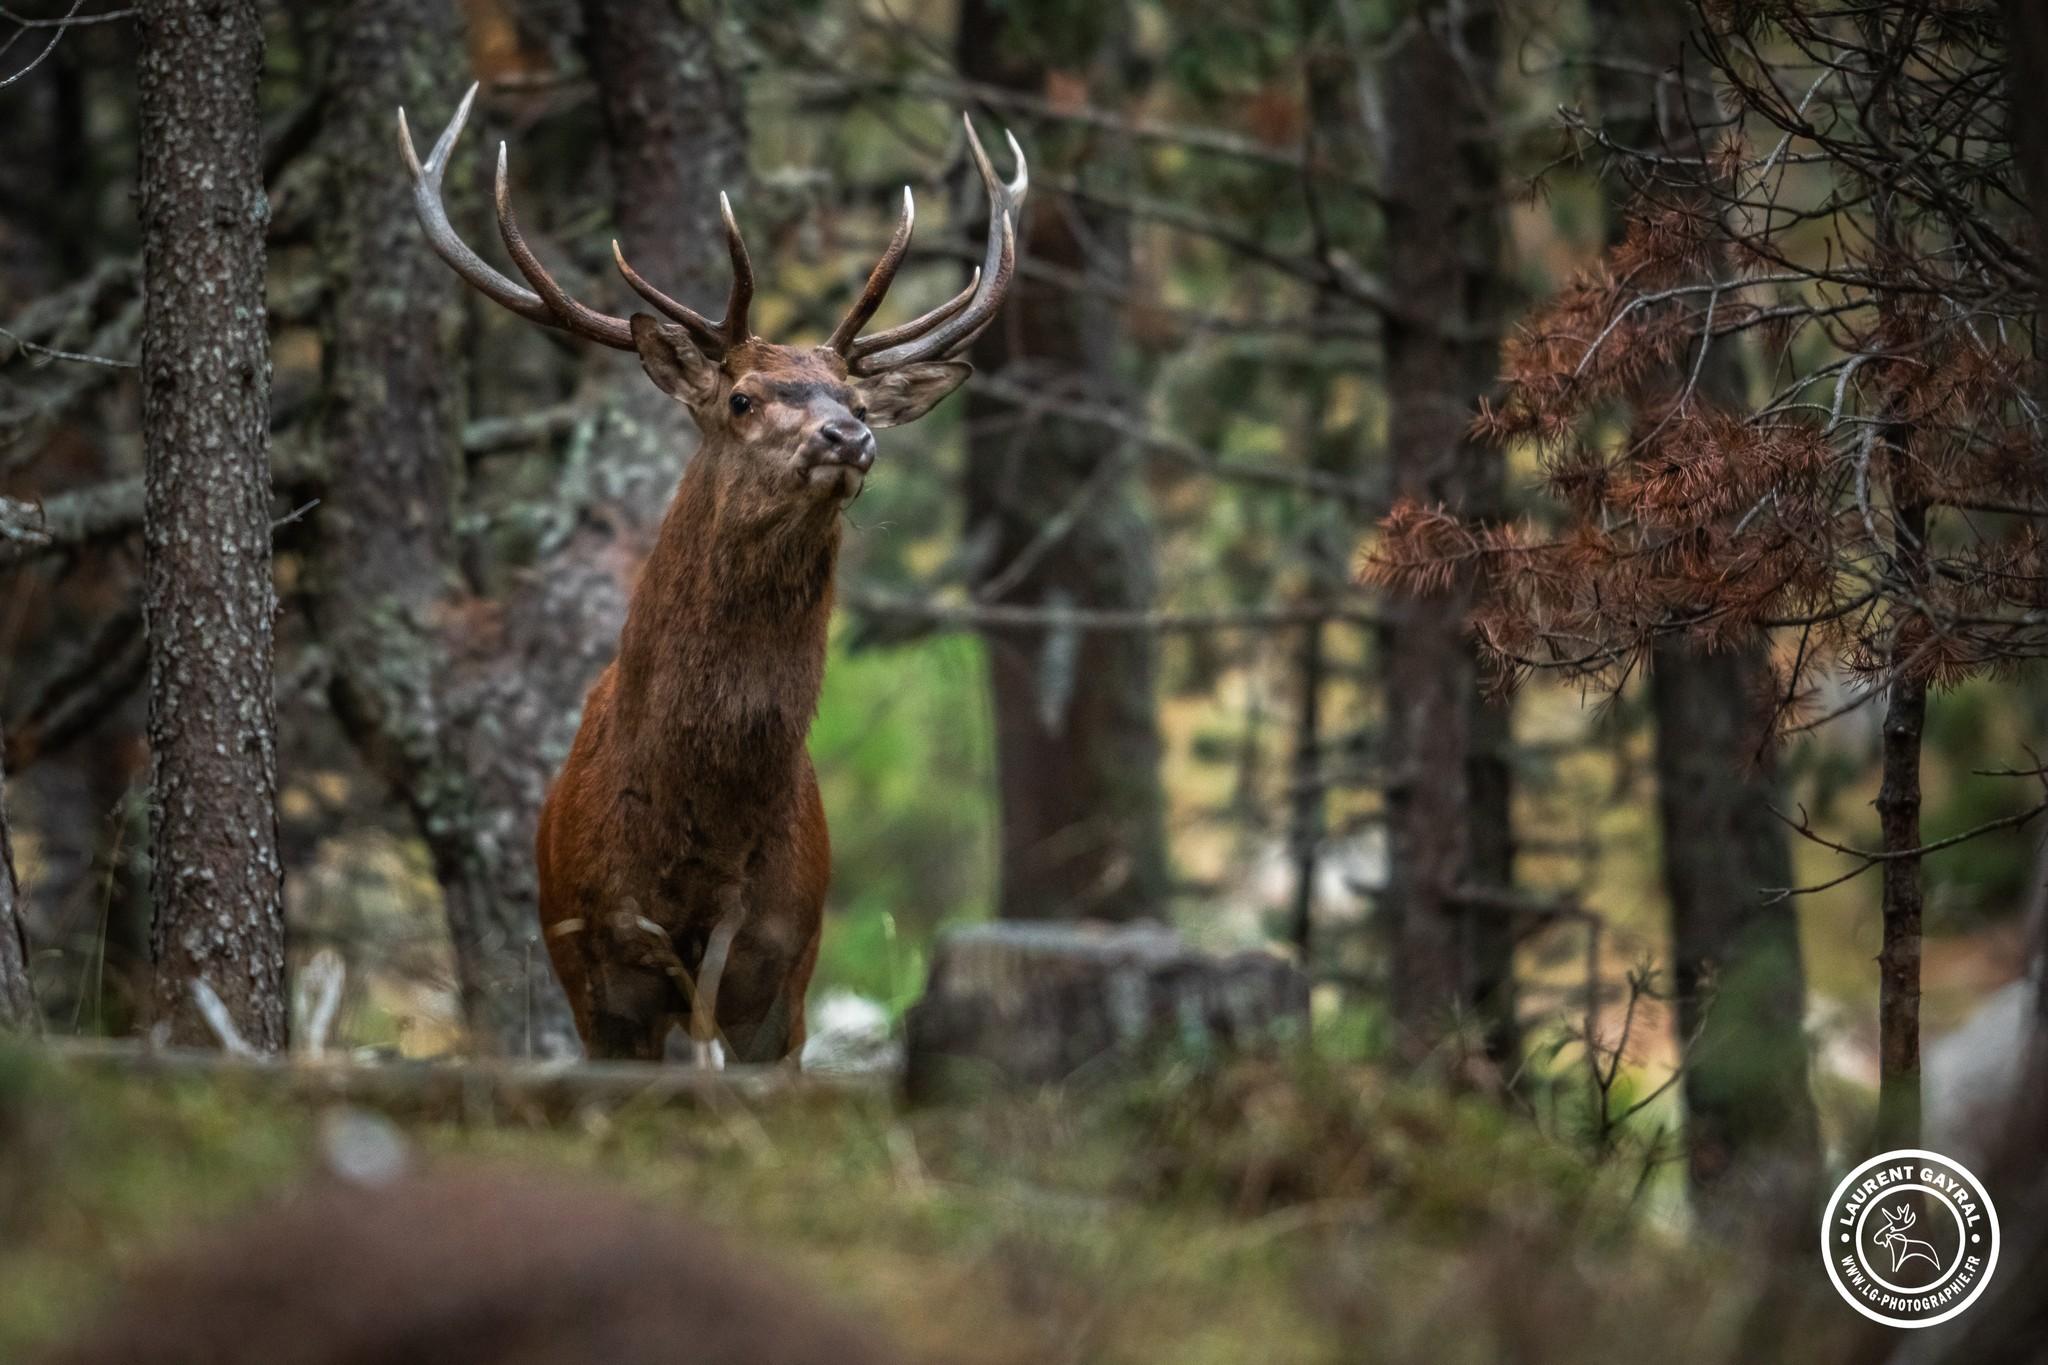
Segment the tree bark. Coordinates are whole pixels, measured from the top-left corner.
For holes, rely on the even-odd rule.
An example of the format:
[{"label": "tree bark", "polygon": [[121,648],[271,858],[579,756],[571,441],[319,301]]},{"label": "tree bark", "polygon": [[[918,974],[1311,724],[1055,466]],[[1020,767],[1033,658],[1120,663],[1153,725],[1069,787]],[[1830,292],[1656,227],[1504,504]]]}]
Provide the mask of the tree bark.
[{"label": "tree bark", "polygon": [[[1877,1128],[1879,1141],[1886,1147],[1913,1147],[1919,1142],[1921,1119],[1920,1009],[1924,894],[1920,856],[1889,856],[1882,866],[1882,945],[1879,957],[1879,1034],[1880,1083]],[[1902,631],[1895,639],[1889,665],[1891,677],[1882,729],[1882,774],[1877,803],[1883,852],[1896,855],[1921,847],[1921,756],[1927,705],[1927,684],[1912,658],[1918,632]],[[1910,502],[1895,506],[1895,568],[1910,585],[1924,582],[1927,519],[1925,506]]]},{"label": "tree bark", "polygon": [[[2038,94],[2048,87],[2048,8],[2029,0],[2001,0],[2009,53],[2009,80],[2014,122],[2012,136],[2036,223],[2034,272],[2037,292],[2034,346],[2035,360],[2034,387],[2037,401],[2048,412],[2048,112],[2041,109]],[[2036,1036],[2032,1045],[2032,1093],[2042,1097],[2034,1117],[2039,1132],[2048,1133],[2048,924],[2037,918],[2035,926]],[[2036,459],[2044,458],[2039,430],[2035,434]],[[2036,896],[2048,896],[2048,891],[2036,886]]]},{"label": "tree bark", "polygon": [[[1293,899],[1289,909],[1289,936],[1305,969],[1314,971],[1318,870],[1328,833],[1331,752],[1325,748],[1323,698],[1330,670],[1328,622],[1315,620],[1304,627],[1294,659],[1296,699],[1288,848],[1294,863]],[[1356,542],[1355,508],[1311,497],[1299,513],[1299,555],[1306,569],[1306,591],[1316,601],[1334,600],[1349,590],[1351,553]],[[1359,464],[1369,454],[1348,428],[1331,431],[1334,367],[1318,365],[1303,375],[1300,383],[1301,421],[1296,444],[1308,468],[1342,477],[1363,477]],[[1343,155],[1343,149],[1318,147],[1326,129],[1341,129],[1349,113],[1345,96],[1358,87],[1358,69],[1348,53],[1345,57],[1314,61],[1304,73],[1304,104],[1311,130],[1304,154]],[[1325,213],[1310,215],[1316,257],[1326,259],[1332,249]],[[1303,10],[1306,32],[1330,20],[1325,6],[1316,5]],[[1328,292],[1319,290],[1310,306],[1311,319],[1321,318],[1333,305]]]},{"label": "tree bark", "polygon": [[[2033,0],[2000,0],[2007,33],[2010,88],[2014,122],[2012,137],[2037,226],[2036,253],[2048,252],[2048,112],[2041,108],[2039,96],[2048,77],[2048,9]],[[2048,369],[2036,377],[2037,392],[2048,398]],[[2041,258],[2037,253],[2035,273],[2038,280],[2044,274]],[[2048,295],[2044,295],[2036,309],[2048,314]]]},{"label": "tree bark", "polygon": [[1289,826],[1294,872],[1288,936],[1304,965],[1313,961],[1317,868],[1327,825],[1321,747],[1321,695],[1324,679],[1324,623],[1314,622],[1305,627],[1295,659],[1297,696],[1292,774],[1294,787]]},{"label": "tree bark", "polygon": [[[1930,624],[1919,615],[1930,570],[1928,551],[1929,512],[1916,460],[1910,456],[1911,420],[1889,399],[1872,431],[1869,457],[1881,473],[1892,512],[1886,588],[1892,620],[1886,668],[1889,692],[1881,732],[1881,779],[1877,802],[1881,849],[1890,855],[1881,868],[1882,947],[1879,956],[1879,1093],[1876,1139],[1887,1147],[1917,1147],[1921,1129],[1920,1006],[1924,889],[1921,857],[1909,852],[1920,847],[1921,765],[1928,688],[1919,650]],[[1871,135],[1883,140],[1895,118],[1887,87],[1910,54],[1911,22],[1892,27],[1892,15],[1880,7],[1857,16],[1865,63],[1856,97]],[[1872,243],[1885,258],[1905,249],[1894,200],[1898,166],[1879,165],[1868,178]],[[1907,322],[1899,296],[1887,293],[1878,303],[1881,334],[1903,335]]]},{"label": "tree bark", "polygon": [[264,49],[261,19],[255,0],[149,0],[139,8],[140,188],[145,299],[141,362],[146,473],[144,541],[145,617],[150,640],[148,733],[151,747],[153,947],[157,963],[156,1005],[173,1043],[213,1042],[190,994],[196,979],[208,982],[247,1043],[271,1051],[285,1043],[283,876],[277,851],[268,408],[270,366],[264,294],[267,205],[262,180],[258,91]]},{"label": "tree bark", "polygon": [[[2048,87],[2048,8],[2029,0],[2003,0],[2002,11],[2007,30],[2010,88],[2014,113],[2013,139],[2035,219],[2034,266],[2037,294],[2034,346],[2035,362],[2034,388],[2037,402],[2048,412],[2048,112],[2041,108],[2037,94]],[[2048,1135],[2048,920],[2035,916],[2036,1029],[2031,1048],[2031,1093],[2042,1098],[2035,1105],[2035,1130]],[[2037,901],[2048,905],[2048,888],[2034,887]],[[2035,433],[2036,459],[2044,458],[2040,432]],[[2037,866],[2048,866],[2047,856]]]},{"label": "tree bark", "polygon": [[0,1030],[27,1030],[37,1024],[37,1013],[29,970],[30,958],[22,905],[6,815],[4,770],[0,770]]},{"label": "tree bark", "polygon": [[[683,6],[672,0],[582,0],[583,52],[596,84],[613,187],[613,205],[619,241],[637,270],[675,297],[715,318],[721,315],[730,275],[718,202],[719,191],[730,191],[737,215],[745,215],[747,178],[744,89],[721,40],[719,3]],[[696,436],[674,400],[637,378],[622,389],[601,434],[609,483],[621,490],[614,507],[637,536],[654,532]]]},{"label": "tree bark", "polygon": [[[1001,814],[999,912],[1003,918],[1135,919],[1165,915],[1168,879],[1156,690],[1157,640],[1150,634],[993,626],[981,632],[987,648]],[[1121,444],[1090,424],[1033,415],[969,385],[965,538],[986,550],[977,572],[977,589],[1005,605],[1144,610],[1154,597],[1151,529],[1118,462]],[[1123,405],[1132,397],[1120,378],[1120,319],[1105,299],[1020,277],[999,321],[971,350],[977,369],[1021,375],[1067,399]],[[1048,44],[1071,46],[1069,70],[1095,66],[1123,28],[1115,6],[1084,24],[1064,26],[997,0],[962,0],[957,55],[963,77],[1037,94],[1056,64]],[[1086,277],[1120,280],[1128,268],[1128,240],[1119,217],[1045,190],[1034,190],[1019,226],[1020,254]],[[1053,544],[1032,548],[1049,523],[1077,506],[1079,512]],[[1019,555],[1037,556],[1027,571],[1016,572]]]},{"label": "tree bark", "polygon": [[[1498,19],[1492,0],[1420,0],[1383,65],[1389,309],[1385,324],[1391,491],[1481,522],[1501,515],[1503,468],[1498,454],[1467,438],[1473,396],[1488,391],[1496,368],[1500,322],[1500,182],[1494,130]],[[1507,710],[1484,699],[1474,646],[1464,629],[1472,592],[1462,585],[1440,594],[1391,600],[1381,638],[1390,864],[1384,914],[1392,937],[1393,1004],[1408,1049],[1425,1051],[1461,1019],[1476,1021],[1495,1060],[1510,1064],[1516,1050],[1512,927],[1506,916],[1462,904],[1459,888],[1506,889],[1513,881]]]},{"label": "tree bark", "polygon": [[727,66],[713,19],[688,23],[675,4],[645,5],[636,0],[583,0],[584,48],[589,68],[597,82],[621,240],[639,271],[685,302],[701,301],[709,316],[718,317],[729,281],[717,193],[729,189],[739,207],[747,180],[743,87]]},{"label": "tree bark", "polygon": [[[1789,834],[1770,813],[1780,798],[1776,766],[1760,717],[1775,680],[1765,644],[1701,654],[1675,638],[1656,645],[1649,679],[1654,726],[1661,866],[1668,902],[1687,1123],[1687,1173],[1697,1207],[1733,1221],[1774,1207],[1818,1169],[1819,1149],[1804,1028],[1805,980],[1793,903],[1766,904],[1762,889],[1792,884]],[[1720,118],[1709,95],[1684,85],[1693,10],[1687,0],[1593,0],[1592,13],[1605,58],[1595,79],[1604,123],[1624,146],[1667,149],[1675,158],[1699,154],[1699,131]],[[1735,407],[1743,400],[1743,378],[1733,339],[1721,339],[1699,369],[1698,394],[1707,402]],[[1609,244],[1621,240],[1623,205],[1610,197]]]},{"label": "tree bark", "polygon": [[1818,1162],[1818,1132],[1809,1088],[1804,1016],[1805,987],[1797,921],[1789,903],[1766,904],[1764,889],[1791,885],[1792,867],[1784,830],[1769,809],[1776,794],[1775,763],[1759,732],[1760,685],[1772,678],[1764,644],[1710,653],[1660,650],[1651,677],[1663,875],[1670,902],[1672,955],[1683,1058],[1689,1180],[1699,1206],[1733,1213],[1766,1210],[1809,1177]]}]

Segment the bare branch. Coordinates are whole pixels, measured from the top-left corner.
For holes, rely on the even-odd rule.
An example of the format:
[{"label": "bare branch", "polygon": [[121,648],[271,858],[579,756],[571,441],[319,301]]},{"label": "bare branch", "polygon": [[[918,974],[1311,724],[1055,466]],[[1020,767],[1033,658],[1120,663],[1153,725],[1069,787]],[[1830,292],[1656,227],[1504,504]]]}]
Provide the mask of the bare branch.
[{"label": "bare branch", "polygon": [[1374,626],[1380,619],[1375,612],[1351,602],[1307,603],[1295,606],[1185,611],[1111,610],[922,600],[858,587],[841,593],[841,602],[848,610],[875,618],[949,629],[984,628],[1045,628],[1092,632],[1202,633],[1244,630],[1267,631],[1332,621]]}]

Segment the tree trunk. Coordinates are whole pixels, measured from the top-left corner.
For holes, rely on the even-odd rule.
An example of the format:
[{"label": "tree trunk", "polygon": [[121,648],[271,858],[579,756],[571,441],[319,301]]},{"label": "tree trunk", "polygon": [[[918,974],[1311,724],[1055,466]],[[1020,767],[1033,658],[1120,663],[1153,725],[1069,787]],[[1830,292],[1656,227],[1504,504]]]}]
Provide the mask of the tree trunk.
[{"label": "tree trunk", "polygon": [[996,1086],[1042,1086],[1117,1075],[1164,1055],[1218,1055],[1300,1040],[1308,1028],[1310,982],[1302,968],[1259,950],[1220,955],[1193,950],[1173,930],[1155,924],[1103,925],[997,923],[953,927],[935,943],[927,991],[905,1018],[906,1092],[913,1101],[974,1094]]},{"label": "tree trunk", "polygon": [[325,196],[318,243],[329,283],[320,432],[333,474],[317,520],[317,586],[310,613],[332,660],[334,706],[351,740],[404,801],[427,844],[443,894],[463,1016],[473,1051],[501,1055],[574,1051],[567,1006],[536,947],[537,903],[530,850],[533,811],[522,797],[537,784],[501,781],[503,767],[529,761],[500,752],[508,744],[523,756],[541,748],[494,729],[522,711],[494,714],[476,702],[469,672],[521,666],[449,632],[449,622],[463,619],[454,532],[465,371],[462,356],[462,294],[419,236],[407,180],[394,172],[391,117],[400,105],[420,113],[440,107],[463,57],[452,10],[400,0],[353,0],[336,14],[329,71]]},{"label": "tree trunk", "polygon": [[19,885],[14,864],[5,803],[5,772],[0,770],[0,1030],[24,1030],[36,1027],[37,1014],[29,971],[30,958]]},{"label": "tree trunk", "polygon": [[145,299],[142,376],[146,479],[144,546],[145,616],[150,645],[148,730],[151,749],[153,946],[157,963],[156,1008],[174,1043],[207,1044],[215,1040],[192,1000],[193,982],[207,981],[247,1043],[271,1051],[285,1043],[283,876],[277,851],[268,406],[270,367],[264,294],[267,203],[262,182],[258,90],[263,54],[262,22],[255,0],[147,0],[139,10],[140,191]]},{"label": "tree trunk", "polygon": [[[1920,856],[1891,856],[1882,866],[1882,945],[1879,957],[1880,1092],[1877,1127],[1879,1140],[1885,1147],[1913,1147],[1919,1142],[1921,1113],[1920,1025],[1923,889]],[[1877,802],[1883,852],[1895,855],[1921,847],[1921,753],[1927,706],[1927,685],[1912,656],[1919,632],[1902,630],[1895,639],[1889,664],[1891,679],[1882,730],[1882,777]],[[1908,503],[1895,506],[1895,568],[1910,584],[1925,581],[1926,508]]]},{"label": "tree trunk", "polygon": [[[2041,108],[2037,93],[2048,88],[2048,9],[2034,0],[2003,0],[2002,11],[2007,30],[2010,87],[2014,120],[2013,137],[2036,225],[2034,272],[2037,292],[2037,317],[2034,340],[2036,400],[2048,412],[2048,112]],[[2048,1133],[2048,920],[2035,916],[2036,1034],[2032,1047],[2030,1093],[2041,1097],[2033,1117],[2039,1132]],[[2046,458],[2039,428],[2034,432],[2035,460]],[[2048,888],[2035,887],[2036,897],[2048,905]]]},{"label": "tree trunk", "polygon": [[[1304,968],[1314,974],[1318,871],[1328,834],[1332,752],[1324,746],[1324,692],[1331,672],[1327,621],[1304,626],[1294,659],[1295,724],[1288,848],[1294,864],[1293,900],[1289,908],[1289,937]],[[1336,600],[1349,590],[1352,552],[1356,541],[1355,507],[1311,497],[1300,510],[1298,554],[1306,569],[1306,592],[1314,601]],[[1299,383],[1300,429],[1295,444],[1310,469],[1358,479],[1366,452],[1348,425],[1332,432],[1335,366],[1318,364],[1304,373]],[[1304,105],[1311,131],[1303,149],[1306,156],[1344,155],[1345,148],[1319,146],[1327,131],[1341,129],[1349,113],[1345,97],[1358,86],[1358,66],[1347,57],[1314,61],[1304,73]],[[1332,251],[1325,213],[1312,214],[1313,250],[1320,260]],[[1324,5],[1311,5],[1302,12],[1306,34],[1331,20]],[[1331,295],[1319,289],[1310,306],[1311,319],[1320,319],[1331,310]]]},{"label": "tree trunk", "polygon": [[[675,297],[715,318],[721,315],[730,277],[717,195],[730,191],[737,214],[745,218],[747,178],[744,91],[721,44],[717,5],[682,6],[671,0],[582,0],[585,61],[595,80],[610,169],[618,239],[637,270]],[[653,533],[696,435],[674,400],[638,378],[624,387],[600,437],[614,486],[637,490],[619,498],[616,509],[639,535]],[[684,8],[708,16],[685,20]]]},{"label": "tree trunk", "polygon": [[[1492,0],[1418,0],[1413,18],[1383,62],[1389,309],[1385,327],[1392,491],[1482,522],[1501,515],[1502,471],[1500,456],[1467,438],[1474,396],[1488,391],[1496,371],[1499,330],[1500,179],[1495,147],[1497,16]],[[1474,646],[1465,631],[1471,590],[1460,586],[1440,594],[1391,600],[1381,634],[1390,862],[1384,916],[1391,932],[1394,1009],[1407,1048],[1425,1051],[1461,1019],[1477,1022],[1490,1054],[1507,1064],[1515,1051],[1512,926],[1504,915],[1465,906],[1460,889],[1505,890],[1513,880],[1507,710],[1484,700]]]},{"label": "tree trunk", "polygon": [[[1761,727],[1762,708],[1776,682],[1765,645],[1702,654],[1672,638],[1655,647],[1650,674],[1662,871],[1668,902],[1687,1123],[1687,1171],[1697,1208],[1737,1219],[1778,1205],[1818,1168],[1819,1152],[1804,1026],[1805,980],[1793,903],[1766,904],[1761,890],[1793,883],[1788,833],[1770,812],[1780,799],[1776,766]],[[1594,0],[1592,11],[1606,64],[1596,77],[1603,123],[1626,146],[1664,149],[1676,158],[1699,154],[1698,131],[1719,118],[1710,96],[1682,84],[1693,12],[1686,0]],[[1734,407],[1743,400],[1743,378],[1734,338],[1716,341],[1699,373],[1698,392],[1708,402]],[[1623,205],[1610,199],[1608,239],[1620,241]]]},{"label": "tree trunk", "polygon": [[[2048,112],[2042,109],[2039,96],[2048,77],[2048,9],[2034,0],[2002,0],[2001,8],[2007,31],[2010,85],[2014,123],[2012,136],[2037,226],[2036,252],[2048,252]],[[2048,399],[2048,370],[2037,375],[2037,389]],[[2034,265],[2037,280],[2046,273],[2038,256]],[[2048,294],[2044,294],[2037,308],[2048,313]],[[2037,353],[2042,342],[2037,338]]]},{"label": "tree trunk", "polygon": [[[2037,292],[2035,340],[2035,399],[2048,412],[2048,112],[2041,108],[2037,93],[2048,88],[2048,9],[2034,0],[2003,0],[2002,11],[2007,29],[2015,145],[2036,224],[2034,272]],[[2035,1105],[2037,1130],[2048,1134],[2048,918],[2038,915],[2034,919],[2035,940],[2036,1028],[2032,1049],[2030,1093],[2042,1098]],[[2038,427],[2034,433],[2035,459],[2047,458]],[[2048,888],[2034,887],[2037,902],[2048,905]],[[2036,867],[2048,864],[2046,857]]]},{"label": "tree trunk", "polygon": [[1672,953],[1683,1056],[1689,1179],[1703,1210],[1731,1190],[1754,1210],[1781,1199],[1814,1169],[1819,1154],[1816,1121],[1808,1084],[1803,972],[1797,920],[1789,903],[1766,905],[1763,890],[1792,884],[1791,860],[1783,828],[1769,810],[1777,788],[1771,751],[1759,748],[1757,684],[1771,678],[1764,645],[1710,653],[1660,650],[1651,678],[1664,883],[1670,900]]},{"label": "tree trunk", "polygon": [[716,194],[731,190],[739,207],[748,177],[744,136],[744,92],[738,78],[727,69],[712,22],[685,22],[678,6],[626,0],[583,0],[586,61],[598,85],[619,233],[635,267],[680,300],[700,302],[710,316],[718,317],[730,279]]},{"label": "tree trunk", "polygon": [[[985,628],[1001,814],[999,912],[1003,917],[1131,919],[1164,916],[1168,889],[1156,689],[1157,641],[1147,633]],[[980,388],[969,386],[965,538],[985,549],[976,588],[1002,604],[1144,610],[1154,594],[1151,529],[1123,472],[1105,468],[1122,458],[1121,440],[1094,425],[1026,413]],[[1018,279],[1001,319],[971,350],[977,369],[1009,373],[1066,399],[1126,406],[1132,396],[1121,381],[1120,319],[1104,299],[1025,277]],[[1093,67],[1123,30],[1116,6],[1085,23],[1057,26],[994,0],[962,0],[957,53],[963,77],[1039,94],[1057,64],[1046,42],[1072,43],[1071,69]],[[1120,218],[1049,191],[1034,190],[1020,225],[1020,256],[1092,278],[1121,279],[1128,269],[1128,241]],[[1042,164],[1083,174],[1084,156],[1060,158],[1041,145],[1032,151]],[[1079,512],[1049,546],[1038,539],[1050,523],[1077,506]],[[1036,560],[1020,573],[1020,554]]]},{"label": "tree trunk", "polygon": [[[1890,855],[1881,868],[1882,947],[1879,956],[1879,1096],[1876,1139],[1886,1147],[1917,1147],[1921,1128],[1920,1004],[1924,890],[1920,848],[1921,755],[1927,708],[1926,672],[1918,654],[1929,628],[1918,609],[1928,577],[1929,512],[1911,445],[1910,421],[1891,400],[1872,431],[1871,459],[1883,473],[1892,527],[1886,576],[1892,621],[1887,661],[1888,694],[1881,739],[1881,782],[1877,800],[1882,850]],[[1893,28],[1881,6],[1857,16],[1865,66],[1856,95],[1873,136],[1884,138],[1894,117],[1887,90],[1894,75],[1910,56],[1911,22]],[[1875,248],[1886,256],[1903,250],[1904,235],[1893,201],[1899,166],[1879,166],[1869,178],[1871,234]],[[1878,303],[1880,334],[1903,335],[1903,306],[1897,295],[1885,295]]]},{"label": "tree trunk", "polygon": [[1312,963],[1315,931],[1314,915],[1319,856],[1326,829],[1325,789],[1321,749],[1321,695],[1324,678],[1324,624],[1319,622],[1305,626],[1296,657],[1296,685],[1298,690],[1292,775],[1293,787],[1289,828],[1294,878],[1288,936],[1304,965]]}]

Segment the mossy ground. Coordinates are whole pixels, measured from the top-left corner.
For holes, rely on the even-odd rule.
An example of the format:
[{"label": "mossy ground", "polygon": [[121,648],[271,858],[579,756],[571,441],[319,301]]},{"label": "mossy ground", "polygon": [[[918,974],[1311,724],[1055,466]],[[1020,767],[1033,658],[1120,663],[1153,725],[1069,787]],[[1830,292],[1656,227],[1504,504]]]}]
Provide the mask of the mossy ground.
[{"label": "mossy ground", "polygon": [[[797,1096],[761,1102],[591,1111],[552,1125],[497,1112],[398,1120],[418,1162],[487,1162],[612,1180],[654,1203],[688,1211],[887,1329],[918,1361],[1394,1362],[1815,1359],[1840,1317],[1739,1249],[1703,1251],[1643,1210],[1634,1170],[1592,1163],[1488,1103],[1391,1082],[1371,1069],[1306,1060],[1170,1069],[1128,1084],[905,1112],[884,1098]],[[91,1313],[125,1262],[299,1180],[324,1179],[320,1113],[257,1081],[108,1076],[28,1052],[0,1053],[0,1359],[13,1360]],[[1765,1335],[1782,1353],[1755,1350],[1760,1285],[1781,1285]]]}]

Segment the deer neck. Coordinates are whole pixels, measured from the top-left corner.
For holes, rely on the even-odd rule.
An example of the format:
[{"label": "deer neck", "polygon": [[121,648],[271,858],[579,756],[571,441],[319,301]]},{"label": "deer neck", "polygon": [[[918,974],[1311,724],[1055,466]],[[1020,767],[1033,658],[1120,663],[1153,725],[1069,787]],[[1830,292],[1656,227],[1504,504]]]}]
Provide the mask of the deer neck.
[{"label": "deer neck", "polygon": [[795,757],[805,740],[822,684],[840,529],[837,507],[821,503],[766,522],[738,516],[717,496],[709,463],[700,455],[687,470],[630,601],[618,657],[615,696],[629,753],[639,756],[653,776],[690,772],[692,763],[748,770]]}]

